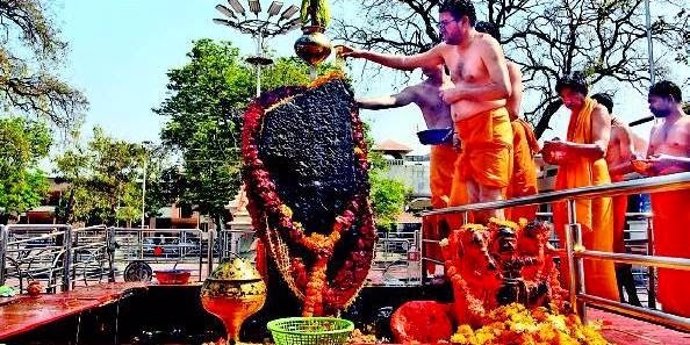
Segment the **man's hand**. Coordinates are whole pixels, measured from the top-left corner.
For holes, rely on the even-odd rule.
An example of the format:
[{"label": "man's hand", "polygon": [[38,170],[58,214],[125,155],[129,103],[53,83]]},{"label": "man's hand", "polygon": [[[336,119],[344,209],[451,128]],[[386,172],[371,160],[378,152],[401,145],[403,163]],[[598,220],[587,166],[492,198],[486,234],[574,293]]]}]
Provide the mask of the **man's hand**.
[{"label": "man's hand", "polygon": [[457,132],[454,131],[453,133],[452,142],[453,147],[457,153],[462,151],[461,146],[461,141],[459,137]]},{"label": "man's hand", "polygon": [[567,159],[569,155],[570,147],[567,142],[556,140],[554,141],[546,141],[542,150],[543,160],[549,164],[556,165],[562,165]]},{"label": "man's hand", "polygon": [[337,58],[345,58],[350,57],[357,58],[361,57],[363,50],[356,49],[352,47],[345,45],[337,45],[333,48],[335,48]]},{"label": "man's hand", "polygon": [[460,88],[456,87],[447,86],[441,88],[441,91],[439,91],[439,98],[440,98],[447,104],[452,104],[460,100],[462,93],[459,89]]},{"label": "man's hand", "polygon": [[634,171],[640,174],[645,176],[649,176],[654,175],[652,168],[652,164],[646,159],[642,157],[636,156],[631,160],[631,164]]},{"label": "man's hand", "polygon": [[664,154],[658,154],[648,157],[647,161],[650,165],[650,170],[658,174],[673,167],[677,165],[676,159],[672,156]]}]

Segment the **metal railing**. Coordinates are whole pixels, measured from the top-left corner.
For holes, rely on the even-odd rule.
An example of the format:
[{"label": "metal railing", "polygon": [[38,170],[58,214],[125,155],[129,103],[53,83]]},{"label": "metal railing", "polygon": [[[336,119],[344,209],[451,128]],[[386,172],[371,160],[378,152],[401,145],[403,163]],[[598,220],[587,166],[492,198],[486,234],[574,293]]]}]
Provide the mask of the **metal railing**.
[{"label": "metal railing", "polygon": [[655,310],[637,307],[586,294],[584,286],[584,277],[583,260],[602,260],[654,267],[660,267],[681,270],[690,270],[690,259],[663,257],[648,255],[613,253],[583,249],[576,252],[574,248],[582,248],[581,228],[575,210],[577,200],[633,194],[666,192],[690,189],[690,172],[620,182],[598,186],[577,188],[540,194],[508,200],[473,204],[436,210],[428,212],[424,216],[457,213],[462,214],[466,222],[469,212],[500,209],[514,207],[566,201],[568,213],[568,223],[565,230],[566,254],[567,263],[570,268],[570,301],[582,319],[586,320],[586,304],[614,311],[623,314],[675,327],[683,330],[690,331],[690,318],[681,317]]},{"label": "metal railing", "polygon": [[115,261],[118,266],[118,275],[122,272],[120,264],[129,263],[136,261],[154,265],[159,264],[191,264],[198,265],[197,278],[201,282],[204,260],[207,256],[207,251],[212,250],[215,242],[200,229],[151,229],[131,228],[112,228],[111,232],[116,248]]},{"label": "metal railing", "polygon": [[14,225],[0,226],[0,285],[8,285],[16,288],[22,293],[30,281],[41,281],[47,292],[69,291],[79,283],[86,285],[103,280],[106,276],[111,263],[107,252],[107,230],[105,226],[100,226],[74,229],[68,225],[59,225]]},{"label": "metal railing", "polygon": [[409,231],[392,231],[379,232],[379,237],[375,247],[375,253],[371,270],[380,274],[381,281],[372,285],[397,286],[414,286],[421,285],[422,281],[421,249],[420,247],[421,239],[419,230]]},{"label": "metal railing", "polygon": [[255,231],[251,230],[241,230],[225,229],[221,231],[218,239],[220,243],[220,260],[228,258],[234,255],[238,255],[242,257],[253,256],[255,251],[252,245],[255,239]]}]

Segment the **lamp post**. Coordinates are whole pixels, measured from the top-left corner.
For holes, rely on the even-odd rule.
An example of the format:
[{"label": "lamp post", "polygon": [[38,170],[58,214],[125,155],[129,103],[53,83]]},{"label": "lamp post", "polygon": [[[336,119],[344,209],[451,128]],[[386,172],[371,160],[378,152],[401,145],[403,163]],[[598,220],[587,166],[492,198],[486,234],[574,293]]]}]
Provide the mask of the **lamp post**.
[{"label": "lamp post", "polygon": [[273,60],[264,56],[264,49],[265,39],[284,34],[297,28],[301,27],[301,21],[299,17],[299,7],[292,5],[281,12],[284,5],[282,1],[272,1],[266,12],[262,14],[262,8],[259,0],[247,0],[249,9],[248,12],[238,0],[227,0],[229,7],[218,3],[215,8],[226,18],[214,18],[213,22],[233,28],[243,33],[252,35],[257,45],[256,56],[251,56],[245,60],[256,67],[256,97],[260,96],[261,88],[260,79],[262,66],[273,64]]},{"label": "lamp post", "polygon": [[645,0],[645,6],[646,26],[648,49],[648,58],[650,79],[650,83],[653,85],[655,82],[655,66],[653,50],[653,46],[651,22],[650,0]]},{"label": "lamp post", "polygon": [[152,144],[150,140],[142,142],[142,146],[144,149],[145,153],[143,169],[142,190],[142,203],[141,207],[142,212],[141,219],[141,229],[143,230],[145,226],[145,207],[146,185],[146,179],[147,171],[148,155],[147,157],[148,152],[147,150],[148,146]]}]

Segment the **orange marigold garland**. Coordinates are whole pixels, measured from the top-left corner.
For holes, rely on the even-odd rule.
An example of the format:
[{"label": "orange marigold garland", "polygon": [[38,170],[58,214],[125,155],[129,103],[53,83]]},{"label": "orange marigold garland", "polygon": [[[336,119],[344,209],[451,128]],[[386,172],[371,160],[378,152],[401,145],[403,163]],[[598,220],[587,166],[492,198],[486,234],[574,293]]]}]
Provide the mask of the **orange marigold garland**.
[{"label": "orange marigold garland", "polygon": [[[252,215],[253,225],[269,248],[272,256],[276,262],[287,262],[281,273],[295,295],[303,301],[303,316],[333,314],[349,305],[362,287],[371,265],[376,234],[370,205],[368,200],[369,186],[366,182],[345,204],[345,209],[334,219],[332,227],[327,234],[304,229],[303,225],[292,218],[292,211],[281,199],[267,169],[259,157],[258,138],[266,110],[307,90],[303,87],[285,87],[266,93],[251,103],[245,113],[242,137],[242,145],[245,168],[244,179],[248,187],[249,211]],[[362,123],[354,106],[351,116],[356,167],[361,175],[365,177],[369,167]],[[334,254],[345,232],[356,228],[358,236],[342,256],[334,260]],[[335,79],[342,79],[342,74],[337,72],[316,80],[310,87],[316,87]]]}]

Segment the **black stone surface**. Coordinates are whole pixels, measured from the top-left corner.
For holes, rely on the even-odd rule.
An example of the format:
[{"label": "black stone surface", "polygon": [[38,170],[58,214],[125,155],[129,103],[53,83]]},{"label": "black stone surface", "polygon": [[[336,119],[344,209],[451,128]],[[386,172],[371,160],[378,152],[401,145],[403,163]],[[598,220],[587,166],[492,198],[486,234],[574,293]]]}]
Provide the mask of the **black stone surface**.
[{"label": "black stone surface", "polygon": [[334,217],[344,209],[346,203],[357,191],[366,177],[357,172],[352,134],[351,115],[354,105],[353,97],[342,80],[333,80],[316,88],[308,90],[285,103],[279,105],[266,113],[259,141],[259,154],[276,184],[279,196],[293,211],[293,219],[302,223],[308,231],[326,232],[330,231]]}]

